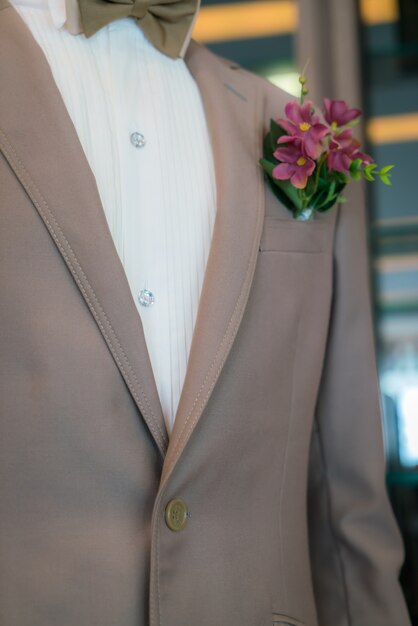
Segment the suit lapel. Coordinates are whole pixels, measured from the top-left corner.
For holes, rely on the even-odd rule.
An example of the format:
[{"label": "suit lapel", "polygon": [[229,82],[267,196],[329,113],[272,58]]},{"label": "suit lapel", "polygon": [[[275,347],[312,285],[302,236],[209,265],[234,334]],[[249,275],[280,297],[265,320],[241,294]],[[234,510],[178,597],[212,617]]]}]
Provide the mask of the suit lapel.
[{"label": "suit lapel", "polygon": [[257,162],[262,153],[263,113],[259,96],[244,74],[221,62],[205,48],[191,40],[185,60],[201,92],[214,154],[217,188],[217,210],[211,246],[206,269],[184,383],[164,464],[161,485],[166,481],[200,419],[234,341],[244,312],[255,269],[264,216],[264,197],[263,174]]},{"label": "suit lapel", "polygon": [[140,318],[108,227],[94,177],[42,50],[15,9],[8,7],[0,12],[0,148],[43,220],[88,306],[124,380],[163,457],[169,444],[166,428]]},{"label": "suit lapel", "polygon": [[263,118],[258,95],[243,73],[236,72],[192,39],[184,59],[200,90],[214,153],[217,189],[217,212],[184,384],[171,437],[167,433],[141,321],[108,227],[94,177],[42,50],[17,12],[11,7],[0,12],[0,148],[42,218],[88,306],[124,380],[165,461],[163,469],[162,482],[167,479],[200,419],[236,336],[245,308],[255,267],[264,214],[263,174],[257,163],[262,149],[262,130]]}]

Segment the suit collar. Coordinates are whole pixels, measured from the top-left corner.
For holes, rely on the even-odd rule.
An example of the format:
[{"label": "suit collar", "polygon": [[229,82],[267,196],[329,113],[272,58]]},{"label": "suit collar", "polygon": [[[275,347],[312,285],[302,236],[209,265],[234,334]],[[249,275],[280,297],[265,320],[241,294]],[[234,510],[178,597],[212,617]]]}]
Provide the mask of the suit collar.
[{"label": "suit collar", "polygon": [[217,193],[217,212],[191,347],[186,375],[172,434],[168,436],[140,318],[108,227],[94,177],[44,55],[27,26],[11,6],[0,12],[0,121],[0,149],[24,187],[54,240],[107,345],[140,413],[146,422],[164,460],[162,482],[168,478],[203,414],[236,337],[245,308],[255,268],[264,214],[263,174],[257,162],[262,150],[263,115],[260,96],[244,72],[237,71],[192,39],[184,59],[200,90],[214,153]]}]

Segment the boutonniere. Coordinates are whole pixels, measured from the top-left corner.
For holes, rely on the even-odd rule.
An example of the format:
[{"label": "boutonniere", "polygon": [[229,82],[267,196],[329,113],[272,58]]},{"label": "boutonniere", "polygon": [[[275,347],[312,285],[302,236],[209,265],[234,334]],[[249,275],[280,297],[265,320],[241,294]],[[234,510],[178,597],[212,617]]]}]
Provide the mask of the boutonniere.
[{"label": "boutonniere", "polygon": [[350,179],[357,180],[363,178],[372,182],[377,175],[385,185],[391,185],[389,172],[394,166],[390,165],[377,169],[377,165],[370,156],[360,151],[360,143],[353,135],[353,126],[357,123],[362,113],[359,109],[349,107],[345,101],[324,98],[323,104],[322,119],[310,100],[304,101],[308,92],[306,80],[302,74],[299,79],[301,86],[300,99],[291,101],[285,105],[286,119],[270,119],[270,130],[264,138],[263,149],[263,157],[259,161],[266,174],[271,187],[277,198],[292,212],[295,219],[304,220],[313,219],[315,213],[328,211],[338,202],[346,202],[341,193]]}]

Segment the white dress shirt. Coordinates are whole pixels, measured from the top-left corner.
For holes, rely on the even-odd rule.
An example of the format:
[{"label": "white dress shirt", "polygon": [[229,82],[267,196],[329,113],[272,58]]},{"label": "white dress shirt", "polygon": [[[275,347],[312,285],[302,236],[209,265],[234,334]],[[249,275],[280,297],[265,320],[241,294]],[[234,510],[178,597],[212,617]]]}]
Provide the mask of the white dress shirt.
[{"label": "white dress shirt", "polygon": [[109,24],[91,37],[70,34],[63,25],[66,20],[65,0],[10,0],[44,52],[96,180],[105,215],[140,315],[168,431],[171,432],[183,384],[216,212],[216,184],[212,150],[200,92],[183,59],[172,59],[157,50],[144,36],[136,20],[130,16]]}]

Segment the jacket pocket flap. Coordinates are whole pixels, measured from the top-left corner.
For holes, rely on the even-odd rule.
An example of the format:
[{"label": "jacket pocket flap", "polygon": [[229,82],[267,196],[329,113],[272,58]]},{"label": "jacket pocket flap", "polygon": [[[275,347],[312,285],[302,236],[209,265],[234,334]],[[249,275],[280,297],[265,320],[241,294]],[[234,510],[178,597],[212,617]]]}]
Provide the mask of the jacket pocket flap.
[{"label": "jacket pocket flap", "polygon": [[264,225],[259,247],[260,251],[272,251],[295,252],[309,253],[310,252],[324,252],[330,249],[332,245],[332,230],[326,221],[311,222],[293,221],[265,217]]}]

